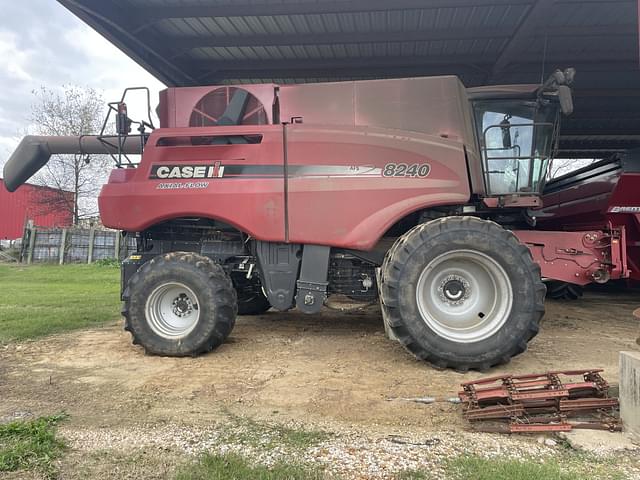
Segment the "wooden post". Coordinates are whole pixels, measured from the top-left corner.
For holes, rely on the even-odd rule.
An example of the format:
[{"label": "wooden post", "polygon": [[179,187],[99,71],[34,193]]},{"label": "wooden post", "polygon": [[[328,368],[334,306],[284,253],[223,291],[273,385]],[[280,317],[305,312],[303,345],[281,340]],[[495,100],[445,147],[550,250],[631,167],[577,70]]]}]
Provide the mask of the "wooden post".
[{"label": "wooden post", "polygon": [[120,231],[116,231],[115,233],[114,252],[115,259],[119,261],[120,259],[120,249],[121,237],[121,233]]},{"label": "wooden post", "polygon": [[92,263],[93,259],[94,242],[95,236],[95,229],[91,228],[89,232],[88,251],[88,256],[87,263],[90,264]]},{"label": "wooden post", "polygon": [[66,247],[67,234],[68,230],[67,229],[63,229],[61,233],[61,237],[59,249],[59,264],[62,265],[64,264],[65,255]]},{"label": "wooden post", "polygon": [[30,230],[34,223],[30,220],[26,220],[24,224],[23,233],[20,246],[20,253],[19,260],[21,263],[25,261],[28,253],[28,243],[24,243],[30,239]]},{"label": "wooden post", "polygon": [[37,229],[36,227],[32,227],[29,229],[30,233],[29,240],[29,244],[27,256],[27,264],[31,264],[33,260],[33,256],[34,252]]}]

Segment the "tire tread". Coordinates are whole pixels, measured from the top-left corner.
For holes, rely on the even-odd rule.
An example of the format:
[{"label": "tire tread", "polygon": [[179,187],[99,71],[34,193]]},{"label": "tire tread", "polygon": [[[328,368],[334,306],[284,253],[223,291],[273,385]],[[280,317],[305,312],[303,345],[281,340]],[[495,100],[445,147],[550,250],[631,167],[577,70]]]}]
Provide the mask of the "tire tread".
[{"label": "tire tread", "polygon": [[[388,326],[403,346],[418,358],[430,361],[436,368],[452,368],[463,371],[472,370],[486,371],[494,366],[507,363],[513,357],[525,351],[528,343],[539,331],[539,325],[545,311],[544,304],[546,288],[541,279],[539,265],[534,262],[530,250],[518,240],[514,234],[494,222],[469,216],[456,216],[439,218],[412,228],[396,241],[386,254],[381,270],[382,285],[381,290]],[[413,339],[407,325],[407,319],[403,319],[400,310],[398,297],[402,280],[403,266],[417,249],[433,236],[444,232],[482,230],[506,242],[516,251],[523,261],[529,274],[538,281],[533,291],[533,306],[528,327],[520,339],[514,339],[509,348],[489,360],[481,358],[477,361],[444,359],[427,350],[417,341]]]}]

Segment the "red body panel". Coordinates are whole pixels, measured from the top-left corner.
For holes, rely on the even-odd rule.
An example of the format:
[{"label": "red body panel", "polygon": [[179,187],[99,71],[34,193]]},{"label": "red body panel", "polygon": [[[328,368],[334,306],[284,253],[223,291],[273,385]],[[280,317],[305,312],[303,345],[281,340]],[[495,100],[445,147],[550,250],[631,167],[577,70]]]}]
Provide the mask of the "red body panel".
[{"label": "red body panel", "polygon": [[[147,143],[142,164],[135,170],[115,170],[102,191],[99,201],[103,223],[108,227],[131,231],[139,231],[165,220],[181,217],[203,217],[226,222],[260,240],[320,244],[365,250],[371,249],[387,229],[408,213],[431,206],[464,203],[469,199],[470,191],[466,174],[464,145],[454,140],[414,133],[402,135],[390,130],[356,127],[337,129],[292,125],[288,126],[224,127],[161,129],[153,133]],[[149,179],[153,166],[182,164],[210,166],[219,161],[225,169],[224,176],[202,180],[205,188],[160,189],[159,185],[169,183],[189,184],[182,179]],[[263,135],[261,144],[217,145],[179,145],[195,136],[226,135]],[[429,166],[429,174],[422,178],[383,176],[383,168],[390,162]],[[285,189],[283,128],[287,128],[288,238],[285,226]],[[245,167],[246,172],[230,176],[231,167]],[[260,172],[259,166],[276,167],[264,172]],[[161,146],[165,142],[177,146]]]},{"label": "red body panel", "polygon": [[[296,243],[314,243],[368,251],[393,224],[411,212],[431,206],[466,203],[470,196],[463,145],[452,140],[415,133],[398,136],[395,131],[383,129],[314,127],[301,125],[293,125],[288,128],[287,156],[290,165],[327,166],[343,167],[334,173],[295,175],[289,175],[289,241]],[[386,177],[382,175],[385,165],[391,162],[418,165],[429,164],[430,174],[423,178],[399,177]]]},{"label": "red body panel", "polygon": [[[102,220],[105,226],[128,231],[140,231],[162,221],[180,217],[202,217],[223,221],[257,238],[269,241],[285,241],[284,196],[284,181],[282,177],[256,179],[252,178],[218,178],[202,180],[208,184],[206,188],[190,189],[158,189],[161,183],[189,184],[181,179],[149,180],[152,165],[173,164],[198,164],[209,166],[222,159],[226,166],[247,164],[258,165],[283,165],[282,126],[221,127],[161,129],[155,131],[148,140],[141,165],[137,169],[125,170],[114,170],[109,181],[103,188],[99,198],[99,203]],[[244,134],[262,134],[261,144],[180,146],[157,146],[160,139],[183,139],[187,142],[191,137],[235,133],[241,130]]]}]

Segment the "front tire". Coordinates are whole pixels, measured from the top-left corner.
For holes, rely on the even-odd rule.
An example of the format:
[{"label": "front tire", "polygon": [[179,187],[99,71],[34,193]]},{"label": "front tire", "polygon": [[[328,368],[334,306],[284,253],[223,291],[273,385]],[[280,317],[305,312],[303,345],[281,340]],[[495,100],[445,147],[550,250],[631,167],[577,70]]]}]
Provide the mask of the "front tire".
[{"label": "front tire", "polygon": [[223,343],[233,329],[237,312],[237,298],[231,280],[221,267],[206,257],[186,252],[175,252],[159,256],[144,264],[130,279],[124,293],[123,314],[125,318],[125,330],[131,332],[134,344],[141,344],[147,353],[166,356],[194,356],[211,350]]},{"label": "front tire", "polygon": [[396,338],[414,355],[441,368],[451,367],[463,371],[471,369],[484,370],[506,362],[526,349],[528,341],[536,335],[544,310],[545,287],[541,280],[540,268],[533,260],[527,247],[521,244],[515,236],[495,223],[472,217],[446,217],[417,226],[401,237],[388,252],[382,267],[382,301],[388,327]]}]

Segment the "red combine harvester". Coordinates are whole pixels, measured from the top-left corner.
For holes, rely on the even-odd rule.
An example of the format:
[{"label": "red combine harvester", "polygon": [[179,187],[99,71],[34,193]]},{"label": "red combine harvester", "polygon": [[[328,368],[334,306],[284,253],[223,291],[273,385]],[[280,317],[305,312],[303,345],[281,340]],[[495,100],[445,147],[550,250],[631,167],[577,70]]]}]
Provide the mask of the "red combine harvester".
[{"label": "red combine harvester", "polygon": [[[386,328],[413,354],[442,368],[487,369],[525,350],[544,313],[545,279],[582,284],[627,276],[624,229],[608,226],[573,232],[536,230],[536,212],[557,138],[560,113],[571,114],[573,70],[558,71],[543,85],[496,86],[466,89],[455,76],[297,85],[260,85],[172,88],[162,91],[158,111],[161,127],[150,131],[151,121],[133,122],[127,115],[124,99],[109,106],[116,120],[117,135],[74,138],[25,137],[4,169],[8,188],[15,189],[46,163],[51,153],[112,153],[117,163],[99,198],[103,224],[135,236],[139,250],[122,264],[122,293],[125,327],[149,353],[174,356],[195,355],[218,347],[231,332],[237,314],[260,314],[270,308],[318,313],[329,295],[343,295],[358,303],[380,300]],[[127,155],[143,153],[138,165]]]},{"label": "red combine harvester", "polygon": [[[625,241],[622,247],[626,253],[626,266],[623,262],[623,269],[628,270],[628,278],[635,282],[640,280],[640,204],[638,190],[640,183],[640,150],[633,150],[623,154],[618,154],[608,159],[597,162],[547,182],[542,197],[544,207],[538,217],[538,225],[540,229],[573,231],[596,230],[620,232],[620,238]],[[554,298],[575,299],[582,295],[582,287],[573,283],[552,281],[547,284],[549,296]],[[608,281],[606,277],[598,280]],[[625,261],[625,256],[621,256],[621,260]]]}]

